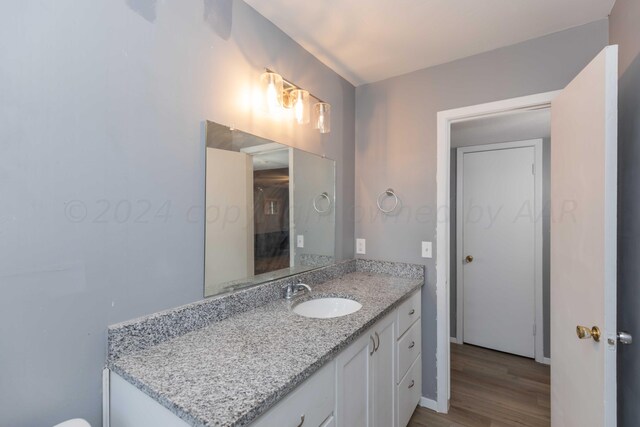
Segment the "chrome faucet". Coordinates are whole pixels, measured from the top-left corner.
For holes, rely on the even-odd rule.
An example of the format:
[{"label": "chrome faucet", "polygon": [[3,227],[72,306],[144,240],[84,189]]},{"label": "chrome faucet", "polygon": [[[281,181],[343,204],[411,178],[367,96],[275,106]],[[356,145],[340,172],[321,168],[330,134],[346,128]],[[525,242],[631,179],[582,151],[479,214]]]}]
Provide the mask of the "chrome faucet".
[{"label": "chrome faucet", "polygon": [[293,298],[305,290],[310,293],[311,292],[311,288],[309,285],[301,283],[291,283],[283,287],[284,295],[285,299],[289,300]]}]

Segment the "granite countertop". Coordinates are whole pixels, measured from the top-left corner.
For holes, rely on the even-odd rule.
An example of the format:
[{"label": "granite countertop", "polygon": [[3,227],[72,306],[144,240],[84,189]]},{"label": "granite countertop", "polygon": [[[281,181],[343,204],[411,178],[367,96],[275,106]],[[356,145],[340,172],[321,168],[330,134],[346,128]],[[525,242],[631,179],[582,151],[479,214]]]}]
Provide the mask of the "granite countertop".
[{"label": "granite countertop", "polygon": [[[304,294],[291,302],[280,299],[211,324],[205,327],[145,349],[108,361],[108,367],[193,426],[240,426],[249,424],[335,356],[376,322],[396,307],[423,284],[423,279],[412,279],[365,272],[353,272],[314,286],[311,294]],[[364,306],[359,311],[347,316],[330,319],[313,319],[300,316],[291,311],[292,306],[301,301],[322,296],[340,296],[355,299]]]}]

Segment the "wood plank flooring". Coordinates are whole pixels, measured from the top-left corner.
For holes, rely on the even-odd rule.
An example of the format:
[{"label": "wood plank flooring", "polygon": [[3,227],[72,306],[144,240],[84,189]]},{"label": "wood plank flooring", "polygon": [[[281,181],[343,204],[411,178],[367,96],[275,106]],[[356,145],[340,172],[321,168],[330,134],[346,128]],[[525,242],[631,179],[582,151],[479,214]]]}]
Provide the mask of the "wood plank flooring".
[{"label": "wood plank flooring", "polygon": [[550,427],[550,366],[539,364],[532,360],[465,344],[463,345],[451,344],[451,390],[450,411],[446,416],[421,407],[416,409],[409,423],[409,427],[504,427],[511,426]]}]

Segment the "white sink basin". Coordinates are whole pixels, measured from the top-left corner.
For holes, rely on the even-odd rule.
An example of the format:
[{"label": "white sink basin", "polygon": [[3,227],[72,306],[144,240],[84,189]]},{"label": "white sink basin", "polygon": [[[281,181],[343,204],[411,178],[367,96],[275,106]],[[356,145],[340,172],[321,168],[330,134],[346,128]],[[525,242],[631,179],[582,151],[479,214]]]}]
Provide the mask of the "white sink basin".
[{"label": "white sink basin", "polygon": [[332,318],[339,317],[354,313],[362,308],[362,304],[350,299],[344,298],[316,298],[300,303],[293,308],[293,312],[304,317],[315,318]]}]

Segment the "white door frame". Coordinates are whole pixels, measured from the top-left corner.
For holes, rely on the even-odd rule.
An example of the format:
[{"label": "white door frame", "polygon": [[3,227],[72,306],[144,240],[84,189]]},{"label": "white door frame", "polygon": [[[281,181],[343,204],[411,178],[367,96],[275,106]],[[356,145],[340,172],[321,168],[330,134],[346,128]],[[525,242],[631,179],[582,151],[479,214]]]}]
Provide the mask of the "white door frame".
[{"label": "white door frame", "polygon": [[450,311],[449,275],[450,263],[450,201],[450,129],[452,123],[465,121],[481,117],[505,114],[519,110],[523,111],[549,107],[551,102],[561,91],[554,91],[538,94],[443,111],[437,112],[437,200],[438,212],[444,212],[444,218],[438,217],[436,229],[436,294],[437,316],[437,348],[436,352],[437,364],[436,370],[437,380],[437,412],[448,413],[450,391],[450,325],[449,321]]},{"label": "white door frame", "polygon": [[457,150],[457,156],[456,181],[457,185],[456,198],[456,318],[456,343],[460,344],[464,342],[463,324],[464,320],[463,302],[464,292],[463,251],[463,208],[463,180],[464,176],[463,159],[464,154],[469,153],[491,151],[516,148],[534,147],[534,203],[533,214],[535,219],[534,226],[534,308],[535,316],[533,320],[535,325],[534,333],[535,337],[534,353],[536,362],[543,363],[544,353],[543,288],[543,236],[542,217],[543,209],[542,192],[543,180],[542,139],[532,139],[519,141],[460,147]]}]

